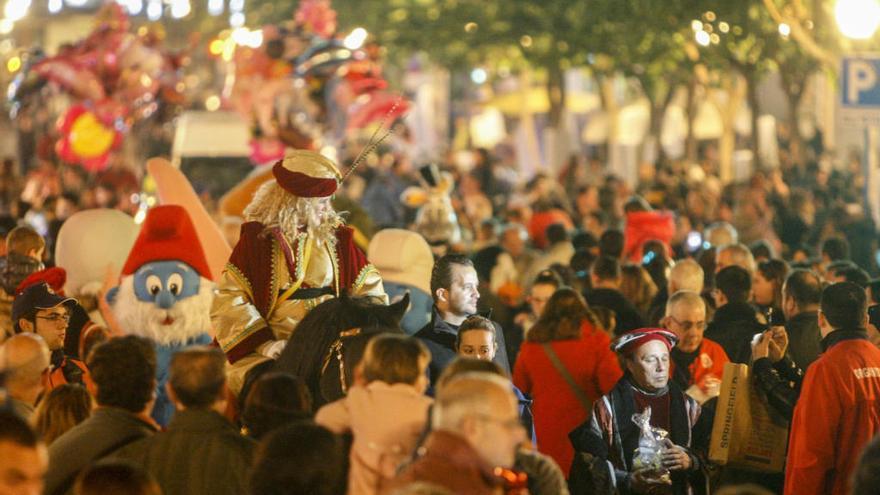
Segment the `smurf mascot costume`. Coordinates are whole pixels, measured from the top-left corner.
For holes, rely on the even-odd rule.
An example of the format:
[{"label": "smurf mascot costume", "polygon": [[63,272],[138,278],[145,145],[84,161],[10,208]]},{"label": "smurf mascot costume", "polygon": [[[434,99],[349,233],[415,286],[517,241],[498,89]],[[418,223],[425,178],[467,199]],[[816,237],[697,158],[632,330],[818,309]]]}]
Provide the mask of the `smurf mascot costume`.
[{"label": "smurf mascot costume", "polygon": [[121,329],[126,333],[149,338],[155,343],[157,355],[157,400],[151,416],[161,425],[167,425],[175,409],[165,391],[171,357],[176,351],[191,345],[210,344],[210,314],[214,285],[210,278],[210,270],[193,224],[185,209],[177,205],[161,205],[149,210],[141,230],[121,272],[120,285],[108,292],[108,299]]}]

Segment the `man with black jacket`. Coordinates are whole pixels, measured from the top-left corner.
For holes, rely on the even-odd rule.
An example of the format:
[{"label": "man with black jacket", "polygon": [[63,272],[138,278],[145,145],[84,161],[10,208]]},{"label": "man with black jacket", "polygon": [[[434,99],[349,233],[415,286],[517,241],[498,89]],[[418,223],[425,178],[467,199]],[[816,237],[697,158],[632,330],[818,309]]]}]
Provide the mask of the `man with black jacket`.
[{"label": "man with black jacket", "polygon": [[90,418],[69,430],[54,441],[49,449],[49,470],[46,480],[46,495],[59,495],[71,492],[73,482],[80,471],[96,461],[111,455],[123,447],[137,440],[154,434],[159,427],[150,418],[149,414],[153,407],[156,369],[156,357],[153,342],[133,335],[112,339],[96,347],[89,356],[88,363],[97,392],[96,397],[97,407]]},{"label": "man with black jacket", "polygon": [[775,327],[765,332],[752,344],[752,352],[753,362],[752,369],[758,388],[764,392],[768,403],[779,415],[790,421],[799,395],[804,375],[803,369],[799,367],[786,352],[789,342],[788,334],[783,327]]},{"label": "man with black jacket", "polygon": [[[438,259],[433,266],[430,284],[434,303],[431,321],[414,335],[425,343],[432,355],[429,371],[432,388],[443,369],[457,356],[455,350],[458,328],[467,317],[476,313],[479,298],[477,273],[470,259],[461,254],[448,254]],[[498,364],[509,374],[510,369],[503,332],[496,322],[496,334],[498,341],[498,351],[494,360]]]},{"label": "man with black jacket", "polygon": [[775,327],[765,332],[761,339],[753,344],[753,363],[752,368],[757,385],[764,393],[770,406],[782,416],[790,420],[799,395],[805,371],[821,354],[821,336],[818,324],[818,313],[822,290],[822,283],[818,275],[811,270],[797,269],[790,273],[783,286],[782,304],[786,319],[785,327]]},{"label": "man with black jacket", "polygon": [[238,429],[222,415],[226,408],[225,383],[225,356],[219,349],[205,346],[193,346],[177,352],[171,359],[168,384],[169,395],[176,407],[176,411],[166,430],[148,438],[140,439],[117,452],[113,457],[131,461],[151,473],[159,483],[165,495],[211,494],[217,495],[246,493],[247,489],[247,476],[251,464],[255,442],[239,433]]},{"label": "man with black jacket", "polygon": [[716,287],[713,292],[716,303],[717,310],[705,333],[705,337],[720,344],[728,356],[731,362],[748,364],[751,354],[750,342],[755,334],[762,332],[766,329],[766,325],[758,320],[756,311],[748,302],[751,291],[751,276],[746,269],[735,265],[726,267],[717,273],[715,283]]},{"label": "man with black jacket", "polygon": [[820,344],[821,338],[818,323],[818,310],[823,286],[820,278],[814,271],[802,269],[796,269],[791,272],[786,279],[782,291],[782,309],[786,320],[785,329],[788,335],[789,347],[788,351],[793,361],[799,368],[806,370],[809,365],[818,358],[821,351]]},{"label": "man with black jacket", "polygon": [[591,270],[591,283],[592,289],[585,294],[585,298],[590,306],[600,306],[612,310],[615,314],[617,323],[614,332],[617,336],[636,329],[644,327],[644,322],[639,312],[632,303],[623,296],[619,289],[621,281],[621,269],[618,259],[607,256],[603,256],[596,260]]}]

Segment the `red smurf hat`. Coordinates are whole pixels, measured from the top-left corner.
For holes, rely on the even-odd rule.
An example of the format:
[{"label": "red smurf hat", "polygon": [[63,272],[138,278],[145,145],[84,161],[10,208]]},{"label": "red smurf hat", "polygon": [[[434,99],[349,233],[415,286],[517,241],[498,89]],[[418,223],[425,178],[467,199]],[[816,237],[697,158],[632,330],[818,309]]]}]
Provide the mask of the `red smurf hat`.
[{"label": "red smurf hat", "polygon": [[670,352],[679,339],[673,333],[663,329],[655,328],[643,328],[630,331],[617,338],[611,345],[612,350],[624,356],[629,356],[637,349],[648,342],[656,340],[663,342]]},{"label": "red smurf hat", "polygon": [[178,205],[161,205],[148,210],[144,223],[121,272],[122,275],[131,275],[140,267],[148,262],[167,261],[179,261],[187,264],[197,271],[204,278],[211,278],[211,273],[205,256],[194,226],[185,209]]},{"label": "red smurf hat", "polygon": [[307,198],[314,198],[329,197],[335,192],[342,177],[336,165],[329,159],[317,152],[306,150],[296,150],[288,153],[284,159],[277,162],[272,169],[273,176],[279,185],[288,192],[298,197]]},{"label": "red smurf hat", "polygon": [[43,282],[47,283],[54,293],[64,297],[64,291],[63,289],[67,279],[67,275],[65,269],[60,267],[52,267],[32,273],[19,284],[15,290],[15,294],[19,294],[29,287],[37,284]]}]

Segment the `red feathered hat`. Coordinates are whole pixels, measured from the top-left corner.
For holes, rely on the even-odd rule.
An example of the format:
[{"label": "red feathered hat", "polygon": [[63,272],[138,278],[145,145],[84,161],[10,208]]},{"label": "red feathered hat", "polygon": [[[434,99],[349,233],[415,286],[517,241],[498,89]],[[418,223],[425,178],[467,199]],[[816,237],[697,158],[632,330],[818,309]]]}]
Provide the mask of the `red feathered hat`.
[{"label": "red feathered hat", "polygon": [[178,205],[160,205],[149,210],[136,240],[121,272],[124,276],[133,274],[138,268],[147,263],[161,261],[179,261],[187,264],[197,271],[202,277],[210,279],[211,273],[205,256],[194,226],[185,209]]},{"label": "red feathered hat", "polygon": [[54,267],[38,271],[31,274],[20,283],[15,290],[15,294],[20,294],[27,288],[38,283],[45,282],[57,295],[64,296],[63,288],[66,282],[67,276],[65,269],[60,267]]},{"label": "red feathered hat", "polygon": [[307,150],[296,150],[288,153],[286,157],[275,164],[272,169],[273,176],[279,185],[288,192],[298,197],[305,198],[312,198],[329,197],[335,192],[341,179],[341,174],[333,162],[319,153]]}]

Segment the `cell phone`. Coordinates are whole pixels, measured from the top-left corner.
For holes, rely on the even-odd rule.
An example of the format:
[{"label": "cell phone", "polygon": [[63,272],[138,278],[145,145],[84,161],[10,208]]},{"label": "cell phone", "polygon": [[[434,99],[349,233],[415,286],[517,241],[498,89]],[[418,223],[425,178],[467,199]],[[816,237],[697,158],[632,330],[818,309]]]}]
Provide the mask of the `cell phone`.
[{"label": "cell phone", "polygon": [[758,334],[754,334],[752,339],[751,341],[751,345],[754,346],[760,341],[764,334],[762,333],[756,333]]},{"label": "cell phone", "polygon": [[779,311],[774,311],[774,308],[771,307],[767,309],[765,314],[768,326],[769,327],[778,326],[783,324],[783,319],[782,319]]},{"label": "cell phone", "polygon": [[880,330],[880,304],[876,304],[868,308],[868,319],[869,323],[873,325]]}]

